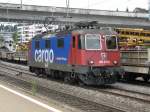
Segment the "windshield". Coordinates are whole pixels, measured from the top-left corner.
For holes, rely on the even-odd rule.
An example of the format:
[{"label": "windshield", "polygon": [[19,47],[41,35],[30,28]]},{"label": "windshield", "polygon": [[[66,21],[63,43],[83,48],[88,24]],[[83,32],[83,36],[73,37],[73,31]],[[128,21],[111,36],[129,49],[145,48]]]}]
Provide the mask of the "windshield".
[{"label": "windshield", "polygon": [[85,46],[86,44],[86,49],[89,50],[99,50],[100,48],[100,36],[97,34],[88,34],[87,33],[86,38],[85,44],[86,42]]},{"label": "windshield", "polygon": [[106,43],[107,49],[117,49],[117,40],[116,36],[106,36]]}]

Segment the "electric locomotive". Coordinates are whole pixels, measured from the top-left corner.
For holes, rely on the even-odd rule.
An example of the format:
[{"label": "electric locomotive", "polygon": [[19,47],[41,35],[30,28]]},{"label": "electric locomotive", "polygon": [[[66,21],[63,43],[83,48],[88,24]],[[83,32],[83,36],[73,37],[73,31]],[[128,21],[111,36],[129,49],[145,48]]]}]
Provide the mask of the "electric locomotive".
[{"label": "electric locomotive", "polygon": [[64,78],[65,81],[70,82],[77,82],[88,85],[97,85],[112,84],[116,82],[116,77],[122,73],[122,71],[120,67],[120,53],[118,49],[117,40],[117,33],[114,31],[95,29],[86,29],[82,28],[84,29],[78,29],[61,31],[56,33],[52,33],[44,35],[35,36],[32,40],[30,44],[29,56],[28,58],[29,60],[28,65],[29,63],[29,68],[31,72],[35,72],[38,75],[42,74],[44,75],[48,75],[54,77],[60,77]]}]

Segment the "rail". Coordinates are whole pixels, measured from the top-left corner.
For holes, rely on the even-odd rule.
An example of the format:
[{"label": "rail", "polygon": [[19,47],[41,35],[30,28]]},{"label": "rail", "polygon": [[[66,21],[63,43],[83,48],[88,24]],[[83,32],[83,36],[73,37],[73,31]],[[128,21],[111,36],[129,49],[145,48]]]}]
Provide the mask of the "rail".
[{"label": "rail", "polygon": [[[84,89],[84,93],[77,93],[73,90],[75,90],[80,87],[75,87],[71,86],[72,90],[67,90],[63,90],[65,85],[61,83],[61,86],[63,86],[59,88],[62,90],[59,90],[60,91],[66,94],[66,92],[66,91],[68,92],[67,94],[74,95],[76,95],[81,98],[80,94],[81,95],[83,95],[82,98],[83,99],[87,101],[83,103],[87,104],[86,102],[90,102],[88,104],[96,104],[101,105],[101,110],[103,105],[105,107],[106,107],[109,109],[107,110],[112,109],[112,111],[116,112],[117,111],[130,111],[126,108],[118,105],[117,106],[113,105],[116,103],[113,104],[104,102],[103,103],[101,99],[99,103],[98,104],[98,99],[93,102],[91,102],[91,99],[98,96],[98,94],[96,95],[96,93],[102,94],[105,94],[107,96],[111,96],[110,99],[113,95],[115,97],[124,98],[130,100],[134,102],[142,103],[146,105],[150,103],[150,95],[143,94],[141,93],[123,90],[122,90],[115,88],[107,88],[110,90],[97,89],[93,89],[90,87],[86,87],[86,89]],[[58,86],[56,88],[56,84],[53,84],[51,82],[50,86],[47,86],[49,85],[47,81],[47,80],[31,76],[32,75],[27,74],[27,72],[25,69],[25,74],[23,70],[18,70],[16,66],[13,68],[12,64],[9,68],[9,66],[8,64],[6,69],[6,65],[2,65],[1,63],[0,67],[1,67],[4,69],[2,70],[7,69],[7,72],[4,74],[10,74],[9,77],[16,78],[18,80],[23,80],[23,81],[31,83],[31,80],[38,80],[38,84],[43,84],[38,86],[44,87],[46,88],[44,89],[50,89],[49,87],[52,87],[55,85],[55,91],[59,91],[58,90]],[[86,97],[85,93],[87,94],[91,92],[86,92],[86,90],[94,92],[92,97]],[[22,71],[22,75],[18,76],[14,75],[13,70],[14,68],[14,71],[18,71],[20,74],[20,71]],[[108,98],[104,98],[106,101],[111,102],[108,100],[106,100]],[[46,85],[44,86],[43,86],[44,82]],[[99,111],[97,110],[95,111],[91,111],[94,112]],[[95,96],[93,96],[94,94],[95,94]],[[44,80],[46,81],[41,81]],[[94,102],[96,101],[97,103]],[[117,99],[119,98],[115,98]],[[99,107],[98,109],[100,109]],[[70,93],[71,91],[71,94]]]}]

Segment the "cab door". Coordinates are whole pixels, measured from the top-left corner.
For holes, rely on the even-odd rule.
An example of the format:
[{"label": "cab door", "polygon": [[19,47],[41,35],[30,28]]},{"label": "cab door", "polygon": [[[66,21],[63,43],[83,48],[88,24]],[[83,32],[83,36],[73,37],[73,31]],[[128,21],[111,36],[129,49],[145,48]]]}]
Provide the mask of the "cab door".
[{"label": "cab door", "polygon": [[72,65],[76,65],[77,63],[77,36],[75,34],[73,37],[72,35],[72,40],[71,53],[71,63]]}]

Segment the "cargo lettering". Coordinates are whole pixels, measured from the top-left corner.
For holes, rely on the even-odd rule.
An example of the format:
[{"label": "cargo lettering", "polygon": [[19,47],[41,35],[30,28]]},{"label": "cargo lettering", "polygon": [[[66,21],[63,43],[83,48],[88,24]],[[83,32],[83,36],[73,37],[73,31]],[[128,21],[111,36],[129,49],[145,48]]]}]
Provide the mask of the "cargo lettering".
[{"label": "cargo lettering", "polygon": [[54,59],[54,53],[52,49],[48,50],[44,50],[38,49],[40,50],[35,50],[35,56],[34,54],[35,58],[34,56],[36,62],[48,62],[53,63]]}]

